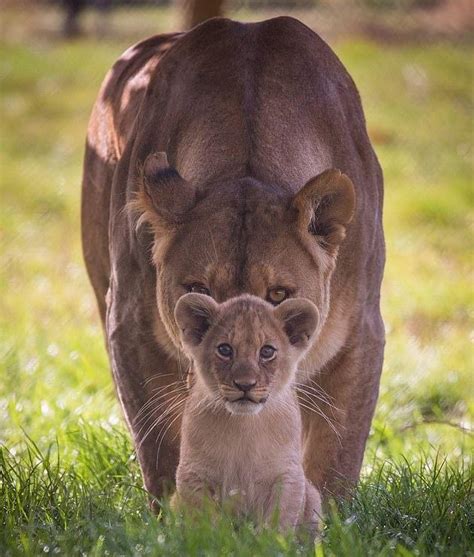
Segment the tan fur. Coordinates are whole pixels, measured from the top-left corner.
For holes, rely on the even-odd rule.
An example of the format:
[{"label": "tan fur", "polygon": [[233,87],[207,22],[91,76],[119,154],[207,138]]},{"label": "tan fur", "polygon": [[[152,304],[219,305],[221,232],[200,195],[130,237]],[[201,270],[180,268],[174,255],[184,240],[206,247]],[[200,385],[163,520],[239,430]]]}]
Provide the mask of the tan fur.
[{"label": "tan fur", "polygon": [[325,493],[339,493],[357,481],[377,396],[385,340],[379,305],[384,256],[382,221],[382,174],[367,135],[361,104],[354,84],[335,54],[315,33],[293,18],[282,17],[254,24],[242,24],[224,19],[213,19],[184,34],[155,36],[126,51],[109,72],[95,105],[89,126],[84,169],[82,223],[85,260],[97,297],[118,395],[134,438],[147,489],[157,497],[172,487],[179,458],[180,408],[174,389],[189,367],[173,312],[180,297],[192,290],[207,291],[218,304],[245,292],[269,301],[274,291],[311,300],[320,311],[319,337],[300,364],[297,379],[306,393],[302,402],[304,461],[307,477]]},{"label": "tan fur", "polygon": [[[281,530],[302,526],[315,533],[321,509],[320,495],[303,473],[300,412],[294,386],[298,362],[315,339],[319,313],[311,302],[304,300],[285,301],[276,309],[256,297],[242,296],[218,305],[200,294],[186,294],[176,305],[176,319],[181,330],[185,348],[195,365],[195,377],[183,416],[181,435],[180,461],[177,471],[177,490],[174,506],[200,505],[206,497],[230,506],[233,511],[256,519],[258,524],[269,523],[277,513]],[[223,343],[227,343],[234,350],[231,359],[224,359],[215,351]],[[269,345],[277,350],[270,362],[259,357],[259,350]],[[245,393],[236,386],[243,382],[255,385]],[[195,332],[202,328],[197,339],[188,330]],[[294,326],[289,326],[290,320],[295,321]]]}]

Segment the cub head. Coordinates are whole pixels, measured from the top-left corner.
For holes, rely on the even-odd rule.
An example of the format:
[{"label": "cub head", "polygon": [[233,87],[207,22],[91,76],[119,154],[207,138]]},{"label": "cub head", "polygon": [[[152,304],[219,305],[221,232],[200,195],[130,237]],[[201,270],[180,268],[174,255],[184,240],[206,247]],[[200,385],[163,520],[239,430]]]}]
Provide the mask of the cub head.
[{"label": "cub head", "polygon": [[288,300],[276,307],[254,296],[243,295],[219,304],[207,295],[191,293],[180,298],[175,308],[175,318],[181,333],[182,342],[185,350],[194,363],[197,381],[205,398],[219,405],[223,405],[231,414],[256,414],[267,404],[271,403],[289,389],[296,373],[297,364],[311,345],[318,329],[319,315],[317,308],[309,300],[301,299]]}]

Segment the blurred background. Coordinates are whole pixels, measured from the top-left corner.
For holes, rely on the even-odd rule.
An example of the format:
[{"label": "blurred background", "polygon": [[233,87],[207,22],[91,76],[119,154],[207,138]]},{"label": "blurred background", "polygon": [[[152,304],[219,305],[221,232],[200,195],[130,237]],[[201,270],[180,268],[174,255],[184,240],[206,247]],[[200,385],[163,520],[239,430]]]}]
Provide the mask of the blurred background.
[{"label": "blurred background", "polygon": [[[81,448],[73,434],[85,425],[106,436],[110,444],[125,431],[111,381],[97,312],[82,260],[79,230],[80,184],[84,141],[89,114],[103,77],[113,62],[129,45],[152,34],[188,28],[204,18],[219,14],[249,22],[287,13],[297,17],[327,40],[351,73],[362,95],[369,133],[385,173],[385,221],[388,257],[383,292],[383,309],[387,332],[387,348],[380,399],[366,457],[366,470],[379,458],[396,459],[422,453],[440,453],[450,459],[463,459],[469,445],[473,404],[473,154],[472,150],[473,4],[468,0],[124,0],[2,1],[1,6],[0,70],[1,143],[0,304],[0,440],[13,454],[22,452],[26,435],[42,448],[57,439],[64,459],[73,458]],[[131,455],[131,446],[125,433],[124,452]]]}]

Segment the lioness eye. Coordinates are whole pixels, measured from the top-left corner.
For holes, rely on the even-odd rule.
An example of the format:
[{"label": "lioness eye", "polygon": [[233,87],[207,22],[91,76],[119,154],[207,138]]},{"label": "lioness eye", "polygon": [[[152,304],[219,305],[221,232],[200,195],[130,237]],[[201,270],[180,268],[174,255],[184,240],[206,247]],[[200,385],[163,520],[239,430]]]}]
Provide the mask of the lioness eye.
[{"label": "lioness eye", "polygon": [[225,359],[229,359],[233,356],[233,351],[232,347],[228,344],[224,343],[217,346],[217,351],[218,355]]},{"label": "lioness eye", "polygon": [[189,292],[204,294],[205,295],[210,296],[210,290],[206,287],[203,285],[199,283],[193,283],[187,287]]},{"label": "lioness eye", "polygon": [[278,287],[279,288],[274,288],[269,290],[267,294],[267,300],[271,303],[275,305],[276,305],[284,301],[289,295],[289,293],[287,289]]},{"label": "lioness eye", "polygon": [[276,354],[277,350],[273,347],[269,345],[266,345],[261,348],[260,353],[260,358],[263,360],[270,360],[274,358]]}]

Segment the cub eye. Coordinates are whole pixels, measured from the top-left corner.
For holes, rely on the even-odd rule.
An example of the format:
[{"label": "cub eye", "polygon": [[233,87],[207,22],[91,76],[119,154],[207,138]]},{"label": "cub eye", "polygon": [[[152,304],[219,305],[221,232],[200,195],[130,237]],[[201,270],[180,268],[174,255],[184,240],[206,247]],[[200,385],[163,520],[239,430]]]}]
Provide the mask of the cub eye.
[{"label": "cub eye", "polygon": [[199,283],[194,283],[187,286],[187,288],[188,292],[204,294],[205,295],[210,296],[210,290],[206,287],[203,285]]},{"label": "cub eye", "polygon": [[232,347],[228,344],[224,343],[217,346],[217,352],[220,357],[226,359],[231,359],[233,355],[233,351]]},{"label": "cub eye", "polygon": [[277,305],[282,302],[289,297],[289,291],[284,288],[279,287],[271,289],[270,289],[267,294],[267,300],[274,305]]},{"label": "cub eye", "polygon": [[269,345],[264,345],[261,349],[259,354],[261,359],[267,361],[273,360],[276,355],[277,351],[274,347],[273,347]]}]

